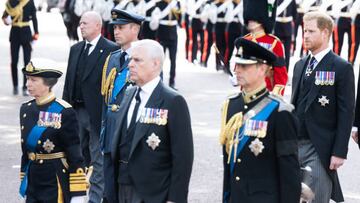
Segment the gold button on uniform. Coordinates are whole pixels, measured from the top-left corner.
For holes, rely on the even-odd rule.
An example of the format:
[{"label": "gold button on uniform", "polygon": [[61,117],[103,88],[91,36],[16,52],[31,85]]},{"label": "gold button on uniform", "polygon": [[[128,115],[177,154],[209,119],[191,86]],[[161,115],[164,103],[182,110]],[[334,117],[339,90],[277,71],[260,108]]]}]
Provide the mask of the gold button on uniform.
[{"label": "gold button on uniform", "polygon": [[246,105],[244,105],[244,109],[248,109],[248,106]]},{"label": "gold button on uniform", "polygon": [[25,142],[23,141],[25,140],[21,139],[21,143]]},{"label": "gold button on uniform", "polygon": [[26,117],[26,113],[24,113],[23,116],[24,119]]},{"label": "gold button on uniform", "polygon": [[239,159],[238,157],[237,162],[240,163],[241,161],[240,157]]},{"label": "gold button on uniform", "polygon": [[39,160],[39,163],[42,164],[43,162],[43,160]]},{"label": "gold button on uniform", "polygon": [[41,143],[41,141],[39,139],[38,142],[39,146]]},{"label": "gold button on uniform", "polygon": [[236,178],[236,181],[238,181],[240,180],[240,177],[236,176],[235,180]]},{"label": "gold button on uniform", "polygon": [[66,174],[66,170],[65,169],[62,170],[64,174],[65,172]]},{"label": "gold button on uniform", "polygon": [[32,104],[30,102],[26,105],[30,106]]},{"label": "gold button on uniform", "polygon": [[24,126],[21,126],[21,130],[25,129],[24,128]]}]

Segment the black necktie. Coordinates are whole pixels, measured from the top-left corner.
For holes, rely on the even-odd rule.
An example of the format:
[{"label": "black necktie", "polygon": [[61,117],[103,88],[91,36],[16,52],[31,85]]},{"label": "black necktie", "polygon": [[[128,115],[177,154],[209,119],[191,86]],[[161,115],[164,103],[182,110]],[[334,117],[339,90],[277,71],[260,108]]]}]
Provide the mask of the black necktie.
[{"label": "black necktie", "polygon": [[86,47],[84,51],[84,54],[83,55],[85,59],[89,54],[90,46],[91,48],[92,44],[88,43],[87,42]]},{"label": "black necktie", "polygon": [[310,61],[307,66],[305,74],[307,77],[310,76],[310,75],[314,69],[316,64],[317,64],[317,61],[314,56],[310,59]]},{"label": "black necktie", "polygon": [[136,102],[133,112],[131,119],[131,121],[128,129],[130,129],[135,125],[136,121],[136,119],[138,111],[141,101],[140,96],[141,88],[138,88],[137,92],[135,96]]},{"label": "black necktie", "polygon": [[120,67],[124,67],[123,66],[125,62],[125,58],[127,54],[125,51],[123,51],[120,56]]}]

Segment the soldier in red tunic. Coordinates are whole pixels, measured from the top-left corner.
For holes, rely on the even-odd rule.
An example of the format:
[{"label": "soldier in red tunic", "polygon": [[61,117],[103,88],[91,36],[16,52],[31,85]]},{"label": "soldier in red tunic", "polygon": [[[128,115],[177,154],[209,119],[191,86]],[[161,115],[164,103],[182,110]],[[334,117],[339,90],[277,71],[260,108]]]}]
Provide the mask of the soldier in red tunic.
[{"label": "soldier in red tunic", "polygon": [[244,36],[245,39],[251,40],[272,51],[278,58],[275,67],[269,71],[267,77],[265,78],[267,89],[271,91],[276,94],[283,95],[284,91],[288,78],[285,60],[284,47],[281,41],[275,36],[271,34],[274,26],[275,21],[276,9],[276,3],[268,5],[268,2],[265,0],[258,1],[244,0],[244,18],[247,28],[250,33]]}]

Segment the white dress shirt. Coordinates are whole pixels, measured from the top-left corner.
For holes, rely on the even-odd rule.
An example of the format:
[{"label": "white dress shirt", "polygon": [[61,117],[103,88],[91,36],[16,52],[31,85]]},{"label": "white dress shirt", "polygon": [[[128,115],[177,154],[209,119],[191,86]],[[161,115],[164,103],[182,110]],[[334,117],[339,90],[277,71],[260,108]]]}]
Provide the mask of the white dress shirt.
[{"label": "white dress shirt", "polygon": [[[140,104],[137,114],[136,120],[137,122],[139,118],[143,109],[145,108],[145,106],[154,90],[160,81],[160,77],[158,75],[157,77],[147,83],[141,87],[140,98],[141,101]],[[127,127],[129,127],[136,102],[135,96],[134,96],[129,107],[127,117]]]}]

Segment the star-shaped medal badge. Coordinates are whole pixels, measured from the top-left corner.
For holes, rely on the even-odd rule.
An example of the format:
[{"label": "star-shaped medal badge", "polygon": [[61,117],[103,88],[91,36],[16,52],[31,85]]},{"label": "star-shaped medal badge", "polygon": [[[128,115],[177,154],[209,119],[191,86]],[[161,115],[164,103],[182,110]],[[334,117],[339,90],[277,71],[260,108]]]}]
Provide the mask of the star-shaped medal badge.
[{"label": "star-shaped medal badge", "polygon": [[52,149],[53,151],[55,146],[53,143],[54,142],[52,142],[48,139],[44,142],[43,146],[44,150],[48,152],[49,153],[51,153]]},{"label": "star-shaped medal badge", "polygon": [[328,103],[329,105],[329,99],[327,99],[327,97],[323,95],[322,94],[321,98],[318,98],[318,102],[322,105],[321,106],[325,107]]},{"label": "star-shaped medal badge", "polygon": [[161,141],[158,136],[154,133],[153,133],[148,137],[149,138],[145,141],[149,144],[147,145],[153,149],[151,150],[155,150],[159,145],[159,144]]},{"label": "star-shaped medal badge", "polygon": [[253,152],[255,156],[257,156],[263,151],[264,147],[263,143],[257,138],[254,140],[253,140],[249,146],[249,147],[251,151],[252,152]]}]

